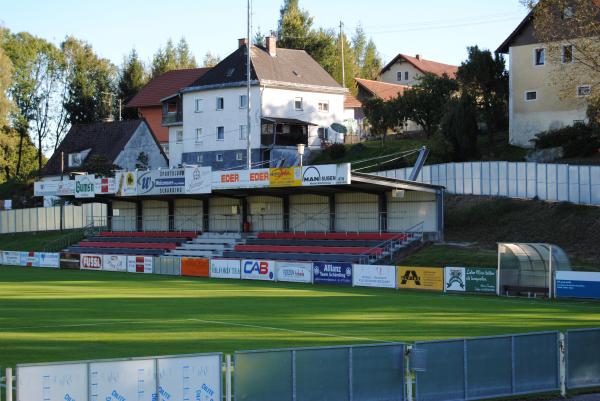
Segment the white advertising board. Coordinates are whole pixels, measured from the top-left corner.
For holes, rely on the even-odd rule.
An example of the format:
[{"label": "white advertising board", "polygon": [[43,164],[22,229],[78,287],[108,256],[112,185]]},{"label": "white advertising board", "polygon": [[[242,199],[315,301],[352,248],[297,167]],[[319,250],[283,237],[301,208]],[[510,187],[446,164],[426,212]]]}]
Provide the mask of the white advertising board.
[{"label": "white advertising board", "polygon": [[80,254],[80,269],[98,270],[102,270],[102,255],[98,254]]},{"label": "white advertising board", "polygon": [[130,273],[142,273],[151,274],[153,271],[153,257],[149,256],[127,256],[127,267],[126,271]]},{"label": "white advertising board", "polygon": [[91,198],[95,197],[95,182],[96,180],[94,175],[79,175],[75,177],[75,198]]},{"label": "white advertising board", "polygon": [[74,363],[70,364],[55,364],[43,366],[39,365],[33,366],[17,366],[17,401],[31,401],[35,400],[46,401],[74,401],[87,400],[88,388],[88,379],[87,364],[83,363]]},{"label": "white advertising board", "polygon": [[137,195],[137,171],[129,171],[127,172],[117,172],[115,176],[116,196],[133,196]]},{"label": "white advertising board", "polygon": [[96,178],[94,184],[94,188],[95,194],[114,194],[116,191],[116,185],[115,178]]},{"label": "white advertising board", "polygon": [[159,386],[159,396],[158,401],[189,400],[206,401],[219,401],[222,399],[221,378],[221,355],[207,355],[205,356],[192,356],[172,358],[158,358]]},{"label": "white advertising board", "polygon": [[396,288],[396,266],[372,265],[353,264],[352,286],[388,288]]},{"label": "white advertising board", "polygon": [[312,165],[303,167],[302,174],[302,186],[334,185],[350,184],[351,180],[350,165],[348,162],[343,164],[317,165]]},{"label": "white advertising board", "polygon": [[269,169],[252,169],[251,171],[245,170],[216,171],[212,172],[212,189],[246,188],[269,187],[270,182],[269,179]]},{"label": "white advertising board", "polygon": [[74,195],[75,191],[75,180],[65,180],[63,181],[40,181],[34,183],[34,196],[70,196]]},{"label": "white advertising board", "polygon": [[185,193],[190,194],[198,194],[211,193],[211,183],[212,177],[211,173],[212,171],[211,167],[203,167],[196,166],[192,167],[185,167]]},{"label": "white advertising board", "polygon": [[243,259],[241,265],[241,278],[251,280],[274,281],[276,280],[275,271],[275,262],[271,260],[253,260]]},{"label": "white advertising board", "polygon": [[6,265],[12,265],[16,266],[20,265],[21,261],[21,252],[15,251],[4,251],[2,252],[3,256],[3,263]]},{"label": "white advertising board", "polygon": [[37,252],[39,264],[40,267],[44,267],[59,268],[60,266],[60,253]]},{"label": "white advertising board", "polygon": [[107,401],[124,401],[128,400],[145,401],[155,401],[156,385],[155,363],[153,359],[141,359],[140,360],[93,362],[89,364],[89,374],[90,400]]},{"label": "white advertising board", "polygon": [[33,267],[38,266],[40,265],[39,260],[39,255],[34,252],[21,252],[20,261],[20,265],[23,266]]},{"label": "white advertising board", "polygon": [[121,255],[102,255],[102,270],[106,271],[127,272],[127,256]]},{"label": "white advertising board", "polygon": [[275,261],[277,276],[277,281],[293,282],[308,283],[312,283],[312,263],[293,262],[281,261]]},{"label": "white advertising board", "polygon": [[240,265],[241,267],[241,261],[237,259],[210,259],[210,277],[213,278],[236,279],[241,279]]}]

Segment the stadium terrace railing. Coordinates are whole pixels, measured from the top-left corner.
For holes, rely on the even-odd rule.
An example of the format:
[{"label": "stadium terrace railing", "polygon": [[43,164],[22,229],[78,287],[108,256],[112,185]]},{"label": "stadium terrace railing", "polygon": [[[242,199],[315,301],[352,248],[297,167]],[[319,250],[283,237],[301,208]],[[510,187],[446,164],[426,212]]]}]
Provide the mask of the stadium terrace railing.
[{"label": "stadium terrace railing", "polygon": [[381,258],[374,252],[379,249],[383,250],[383,256],[385,259],[392,260],[396,252],[400,250],[404,244],[410,243],[417,240],[422,241],[423,237],[423,221],[405,230],[392,238],[388,239],[373,247],[361,256],[360,263],[367,264],[372,263]]}]

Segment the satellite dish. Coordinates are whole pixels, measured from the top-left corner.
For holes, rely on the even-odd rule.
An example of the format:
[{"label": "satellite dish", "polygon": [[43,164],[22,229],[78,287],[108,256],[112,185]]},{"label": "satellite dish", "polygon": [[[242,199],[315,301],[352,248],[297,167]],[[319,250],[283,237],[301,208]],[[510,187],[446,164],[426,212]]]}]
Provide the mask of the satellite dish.
[{"label": "satellite dish", "polygon": [[335,132],[345,134],[347,133],[347,128],[343,125],[338,123],[334,123],[330,126]]}]

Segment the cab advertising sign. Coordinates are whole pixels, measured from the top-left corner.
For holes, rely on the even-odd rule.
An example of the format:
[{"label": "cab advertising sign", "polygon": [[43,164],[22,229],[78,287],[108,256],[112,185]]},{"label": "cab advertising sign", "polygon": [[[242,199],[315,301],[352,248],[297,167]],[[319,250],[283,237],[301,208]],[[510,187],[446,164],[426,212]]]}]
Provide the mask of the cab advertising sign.
[{"label": "cab advertising sign", "polygon": [[271,260],[253,260],[243,259],[241,265],[241,278],[249,280],[275,281],[276,277],[275,268],[275,262]]},{"label": "cab advertising sign", "polygon": [[352,263],[320,262],[315,262],[313,265],[313,282],[320,284],[348,285],[352,286]]},{"label": "cab advertising sign", "polygon": [[302,186],[302,169],[299,167],[290,167],[288,168],[273,168],[269,169],[269,185],[272,187],[287,187]]},{"label": "cab advertising sign", "polygon": [[397,271],[397,288],[402,289],[413,289],[435,291],[443,291],[444,287],[444,268],[414,267],[398,266]]}]

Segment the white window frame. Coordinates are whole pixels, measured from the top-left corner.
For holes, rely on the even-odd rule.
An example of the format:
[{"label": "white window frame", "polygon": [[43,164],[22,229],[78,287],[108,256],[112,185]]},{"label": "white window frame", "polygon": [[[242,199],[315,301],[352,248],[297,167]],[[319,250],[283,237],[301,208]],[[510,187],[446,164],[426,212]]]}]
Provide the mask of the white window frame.
[{"label": "white window frame", "polygon": [[[592,88],[590,84],[585,84],[583,85],[577,85],[576,90],[576,95],[578,98],[582,98],[589,97],[591,94],[591,90]],[[587,94],[583,94],[583,95],[579,93],[580,88],[585,88],[585,87],[589,88],[589,92]]]},{"label": "white window frame", "polygon": [[243,159],[243,152],[236,152],[236,161],[242,161]]},{"label": "white window frame", "polygon": [[[561,63],[564,64],[572,64],[574,61],[574,46],[571,44],[563,44],[561,48]],[[567,62],[566,60],[565,62],[565,48],[566,48],[569,47],[571,48],[571,60]]]},{"label": "white window frame", "polygon": [[239,125],[239,139],[242,140],[246,140],[247,138],[247,125],[243,124],[245,125]]},{"label": "white window frame", "polygon": [[183,143],[183,130],[177,130],[175,134],[176,138],[176,143],[180,143],[179,144]]},{"label": "white window frame", "polygon": [[241,94],[239,98],[239,108],[242,109],[246,109],[248,104],[247,95],[245,94]]},{"label": "white window frame", "polygon": [[[216,133],[216,140],[219,141],[224,141],[225,137],[225,133],[224,126],[217,126]],[[219,129],[221,128],[222,130],[222,138],[219,138],[219,133],[220,135]]]},{"label": "white window frame", "polygon": [[197,144],[201,144],[202,142],[202,128],[196,128],[195,133],[196,133],[195,142]]},{"label": "white window frame", "polygon": [[[542,47],[538,47],[533,49],[533,66],[537,68],[541,68],[541,67],[545,66],[546,62],[546,48]],[[543,63],[539,64],[537,64],[537,54],[538,50],[541,50],[543,53]]]},{"label": "white window frame", "polygon": [[195,101],[195,112],[198,113],[204,112],[203,111],[203,107],[204,99],[202,98],[196,98]]},{"label": "white window frame", "polygon": [[224,110],[224,97],[217,97],[216,100],[216,110]]},{"label": "white window frame", "polygon": [[319,112],[328,113],[329,111],[329,102],[327,101],[319,101],[318,104],[318,110]]},{"label": "white window frame", "polygon": [[[538,96],[538,91],[536,90],[526,90],[524,93],[524,101],[527,102],[532,102],[537,101],[539,97]],[[527,96],[528,93],[535,93],[535,99],[528,99]]]},{"label": "white window frame", "polygon": [[[301,97],[295,97],[294,100],[294,110],[299,111],[303,111],[303,98]],[[300,102],[300,107],[297,107],[297,103]]]},{"label": "white window frame", "polygon": [[218,162],[223,162],[224,160],[223,153],[216,153],[215,156],[215,161]]}]

